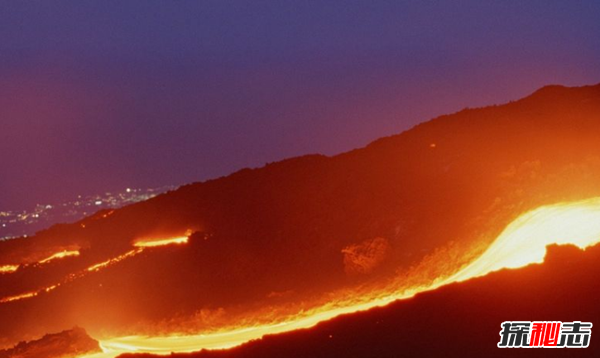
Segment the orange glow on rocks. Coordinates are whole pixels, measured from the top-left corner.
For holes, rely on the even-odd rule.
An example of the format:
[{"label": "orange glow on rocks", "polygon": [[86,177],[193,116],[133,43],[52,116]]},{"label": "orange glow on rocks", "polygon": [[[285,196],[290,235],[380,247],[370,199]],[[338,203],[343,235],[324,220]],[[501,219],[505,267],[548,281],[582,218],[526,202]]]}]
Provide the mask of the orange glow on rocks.
[{"label": "orange glow on rocks", "polygon": [[[445,285],[485,275],[494,271],[507,268],[516,268],[543,261],[546,246],[550,244],[572,244],[581,248],[585,248],[600,242],[600,198],[545,206],[521,215],[507,227],[481,256],[454,274],[449,273],[446,277],[440,277],[429,285],[392,290],[385,292],[379,291],[359,297],[350,298],[346,297],[340,299],[341,302],[333,302],[270,324],[258,324],[193,335],[176,335],[155,337],[139,336],[130,336],[101,340],[102,353],[86,356],[86,358],[111,358],[127,352],[163,354],[174,352],[190,352],[205,349],[224,349],[233,347],[268,334],[275,334],[312,327],[318,323],[341,315],[386,305],[396,300],[409,298],[420,292],[436,289]],[[160,240],[165,244],[170,240]]]}]

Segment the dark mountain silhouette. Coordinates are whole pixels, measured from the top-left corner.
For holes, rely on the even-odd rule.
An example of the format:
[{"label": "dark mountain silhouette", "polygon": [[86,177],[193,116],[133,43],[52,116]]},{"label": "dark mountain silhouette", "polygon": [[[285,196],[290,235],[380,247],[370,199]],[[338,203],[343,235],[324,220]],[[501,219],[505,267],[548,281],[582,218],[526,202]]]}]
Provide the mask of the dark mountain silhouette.
[{"label": "dark mountain silhouette", "polygon": [[[0,275],[0,299],[46,288],[89,267],[132,250],[132,242],[141,238],[180,235],[188,229],[195,231],[187,245],[150,249],[105,269],[65,282],[59,287],[32,298],[0,303],[0,347],[9,347],[22,340],[28,340],[80,324],[92,334],[117,334],[162,329],[178,317],[204,317],[305,300],[325,292],[393,277],[422,261],[429,253],[451,242],[464,251],[490,243],[507,224],[523,212],[545,204],[599,196],[600,154],[600,85],[576,88],[556,86],[545,87],[526,98],[505,105],[471,109],[434,119],[403,133],[375,141],[367,147],[332,157],[313,155],[281,161],[258,169],[245,169],[224,178],[191,184],[144,202],[110,212],[101,212],[74,224],[57,225],[32,237],[0,242],[0,265],[21,265],[14,273]],[[57,252],[78,247],[81,254],[40,265],[35,263]]]},{"label": "dark mountain silhouette", "polygon": [[[597,357],[600,351],[593,326],[589,348],[583,349],[551,349],[541,348],[499,349],[496,345],[500,339],[500,323],[510,320],[590,321],[595,324],[600,318],[600,310],[597,305],[600,295],[597,277],[600,273],[600,246],[592,247],[584,252],[573,246],[550,246],[544,264],[531,266],[516,270],[506,270],[461,283],[449,285],[434,291],[420,294],[411,299],[397,302],[385,307],[339,317],[309,329],[265,337],[230,350],[170,355],[176,358],[329,357],[369,358],[374,357],[566,357]],[[158,356],[125,354],[118,358],[147,358]]]}]

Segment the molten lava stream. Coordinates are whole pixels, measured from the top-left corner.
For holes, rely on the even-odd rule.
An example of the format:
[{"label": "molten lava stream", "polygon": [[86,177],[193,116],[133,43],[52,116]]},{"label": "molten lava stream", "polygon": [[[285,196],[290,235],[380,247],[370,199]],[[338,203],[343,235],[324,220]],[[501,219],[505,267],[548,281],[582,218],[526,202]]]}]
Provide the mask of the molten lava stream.
[{"label": "molten lava stream", "polygon": [[[188,243],[189,238],[186,236],[171,237],[173,238],[147,240],[139,241],[134,244],[136,248],[118,256],[88,267],[85,271],[72,274],[68,276],[60,282],[53,285],[30,292],[7,297],[0,297],[0,304],[33,298],[38,296],[42,292],[49,292],[64,284],[86,276],[88,273],[97,272],[101,270],[133,257],[141,253],[147,249],[175,244],[179,245]],[[61,258],[79,256],[80,252],[77,250],[68,251],[64,250],[38,262],[41,265]],[[17,265],[8,265],[4,266],[0,266],[0,274],[14,272],[20,267]]]},{"label": "molten lava stream", "polygon": [[545,206],[523,214],[509,225],[485,252],[484,254],[449,279],[451,281],[463,281],[472,278],[482,276],[490,272],[506,268],[518,268],[534,263],[542,263],[546,252],[546,246],[552,244],[571,244],[583,249],[592,246],[600,241],[600,197],[581,201]]},{"label": "molten lava stream", "polygon": [[4,266],[0,266],[0,274],[6,274],[16,272],[19,267],[19,265],[2,265]]},{"label": "molten lava stream", "polygon": [[79,256],[80,254],[79,250],[75,250],[67,251],[69,250],[65,250],[54,254],[49,257],[38,262],[40,264],[44,264],[57,259],[62,259],[60,258]]},{"label": "molten lava stream", "polygon": [[186,244],[189,240],[189,236],[179,236],[181,237],[176,237],[164,239],[159,239],[141,240],[134,243],[135,247],[143,248],[152,247],[156,247],[175,244]]},{"label": "molten lava stream", "polygon": [[[79,250],[73,250],[69,251],[65,250],[52,255],[51,256],[39,261],[38,264],[44,264],[54,260],[72,256],[79,256]],[[0,274],[6,274],[16,272],[20,265],[4,265],[0,267]]]},{"label": "molten lava stream", "polygon": [[266,335],[312,327],[321,321],[328,320],[342,314],[366,310],[374,307],[386,305],[396,300],[411,297],[420,292],[434,289],[447,284],[485,275],[491,272],[506,268],[516,268],[543,261],[546,246],[550,244],[573,244],[581,248],[585,248],[600,242],[600,197],[581,201],[545,206],[524,214],[508,225],[493,243],[480,257],[452,276],[440,279],[428,287],[419,287],[399,292],[390,292],[386,295],[362,303],[334,308],[323,308],[304,315],[300,315],[295,319],[274,324],[243,327],[224,332],[183,336],[153,337],[133,336],[109,339],[101,341],[103,352],[85,358],[111,358],[123,353],[132,352],[162,354],[169,354],[173,352],[189,352],[204,349],[229,348]]}]

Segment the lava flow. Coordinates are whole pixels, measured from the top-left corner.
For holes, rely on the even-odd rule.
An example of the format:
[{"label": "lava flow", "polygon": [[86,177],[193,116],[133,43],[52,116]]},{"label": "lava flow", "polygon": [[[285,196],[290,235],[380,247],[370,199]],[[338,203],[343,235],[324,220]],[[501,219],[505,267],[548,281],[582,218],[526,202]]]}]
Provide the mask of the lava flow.
[{"label": "lava flow", "polygon": [[[99,271],[142,253],[145,249],[150,248],[176,244],[185,244],[189,241],[187,236],[177,236],[179,237],[157,239],[138,241],[134,244],[135,248],[125,253],[102,262],[95,264],[80,272],[72,274],[63,279],[63,281],[50,286],[33,291],[12,296],[4,297],[0,298],[0,304],[32,298],[37,296],[43,292],[49,292],[65,284],[81,278],[90,273]],[[79,251],[74,250],[72,251],[65,250],[52,255],[49,257],[38,262],[38,264],[44,264],[57,259],[68,257],[75,257],[80,255]],[[8,266],[0,266],[0,273],[10,273],[16,271],[19,266]]]},{"label": "lava flow", "polygon": [[39,264],[44,264],[57,259],[62,259],[60,258],[79,256],[80,252],[77,250],[65,250],[52,255],[49,257],[40,261],[39,260]]},{"label": "lava flow", "polygon": [[[77,250],[63,250],[65,251],[58,252],[44,259],[40,260],[37,264],[45,264],[55,260],[67,257],[79,256],[80,252]],[[4,265],[0,267],[0,274],[7,274],[12,273],[17,271],[20,265]]]},{"label": "lava flow", "polygon": [[0,274],[4,274],[16,272],[19,267],[19,265],[2,265],[4,266],[0,266]]},{"label": "lava flow", "polygon": [[177,237],[165,239],[161,239],[143,240],[135,242],[133,246],[143,248],[150,247],[155,247],[176,244],[184,244],[188,243],[189,237],[187,236],[181,236]]},{"label": "lava flow", "polygon": [[409,298],[420,292],[431,290],[447,284],[485,275],[491,272],[506,268],[516,268],[543,261],[546,246],[550,244],[573,244],[581,248],[585,248],[600,242],[600,197],[581,201],[557,204],[542,207],[524,214],[512,222],[480,257],[456,273],[445,278],[440,278],[428,287],[418,287],[375,294],[356,298],[353,302],[361,302],[344,306],[336,305],[327,305],[320,308],[274,324],[240,327],[226,331],[193,335],[158,337],[133,336],[104,340],[100,342],[104,353],[94,354],[85,358],[107,358],[130,352],[169,354],[173,352],[190,352],[205,349],[230,348],[253,339],[257,339],[267,334],[274,334],[311,327],[322,321],[331,319],[339,315],[360,311],[388,304],[395,300]]},{"label": "lava flow", "polygon": [[582,201],[545,206],[522,215],[509,225],[486,251],[483,255],[450,278],[454,281],[463,281],[472,278],[482,276],[490,272],[506,268],[518,268],[534,263],[542,263],[546,252],[546,246],[552,244],[571,244],[583,249],[600,242],[600,197]]}]

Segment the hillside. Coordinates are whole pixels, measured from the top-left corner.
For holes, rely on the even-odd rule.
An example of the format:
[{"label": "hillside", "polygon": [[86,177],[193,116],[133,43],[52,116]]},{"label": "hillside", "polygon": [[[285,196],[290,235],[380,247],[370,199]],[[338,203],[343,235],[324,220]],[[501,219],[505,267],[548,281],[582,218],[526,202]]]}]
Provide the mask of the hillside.
[{"label": "hillside", "polygon": [[[188,185],[147,201],[109,212],[100,212],[75,224],[57,225],[32,237],[0,242],[0,264],[12,272],[0,274],[0,341],[0,348],[79,325],[94,335],[167,332],[171,330],[199,330],[235,320],[236,314],[266,307],[309,301],[332,291],[376,282],[402,274],[448,244],[464,257],[490,243],[506,225],[523,212],[548,203],[600,196],[597,180],[600,172],[600,85],[576,88],[548,86],[519,101],[478,109],[470,109],[431,120],[400,134],[378,140],[366,147],[332,157],[312,155],[270,164],[258,169],[245,169],[223,178]],[[138,251],[96,271],[87,269],[133,251],[137,240],[187,235],[188,229],[193,232],[187,244]],[[76,255],[41,263],[48,258],[65,251],[78,251]]]},{"label": "hillside", "polygon": [[[496,345],[500,339],[501,323],[508,320],[589,321],[596,323],[600,317],[600,311],[596,304],[600,296],[597,280],[600,270],[600,245],[584,251],[568,246],[550,246],[544,263],[517,270],[505,270],[477,279],[444,287],[435,291],[424,293],[405,301],[400,301],[386,307],[340,317],[310,329],[266,337],[231,350],[171,355],[174,358],[331,357],[462,357],[546,357],[550,356],[573,357],[597,357],[600,347],[595,340],[593,326],[590,346],[585,349],[499,349]],[[158,356],[125,354],[118,358],[147,358]]]}]

